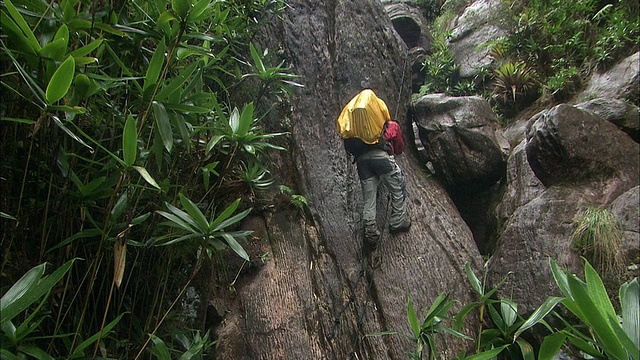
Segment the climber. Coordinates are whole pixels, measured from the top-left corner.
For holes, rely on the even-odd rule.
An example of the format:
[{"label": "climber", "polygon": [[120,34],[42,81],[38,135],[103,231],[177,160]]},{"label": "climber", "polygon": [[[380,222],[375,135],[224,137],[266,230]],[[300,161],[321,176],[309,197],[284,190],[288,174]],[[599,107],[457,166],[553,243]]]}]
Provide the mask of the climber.
[{"label": "climber", "polygon": [[383,100],[379,99],[371,89],[365,89],[353,98],[343,109],[337,121],[337,128],[343,140],[345,150],[354,157],[363,193],[363,210],[362,215],[365,240],[372,244],[376,243],[381,235],[376,223],[376,203],[378,183],[382,182],[388,189],[390,196],[390,202],[389,229],[392,234],[409,231],[411,224],[406,208],[406,187],[405,178],[395,160],[395,156],[402,154],[404,149],[404,144],[399,124],[391,119],[386,105]]}]

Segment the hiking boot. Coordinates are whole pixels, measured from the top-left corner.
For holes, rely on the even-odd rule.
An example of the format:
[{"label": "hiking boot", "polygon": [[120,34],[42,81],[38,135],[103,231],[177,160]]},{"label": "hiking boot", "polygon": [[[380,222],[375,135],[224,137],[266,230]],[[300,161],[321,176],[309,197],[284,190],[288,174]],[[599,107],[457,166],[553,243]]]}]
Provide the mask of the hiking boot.
[{"label": "hiking boot", "polygon": [[364,239],[370,243],[374,243],[375,244],[379,239],[381,235],[379,230],[374,226],[369,226],[364,228]]},{"label": "hiking boot", "polygon": [[400,226],[396,227],[389,227],[390,234],[396,234],[402,232],[406,232],[410,229],[411,225],[411,221],[408,219],[406,219],[406,220],[402,222]]}]

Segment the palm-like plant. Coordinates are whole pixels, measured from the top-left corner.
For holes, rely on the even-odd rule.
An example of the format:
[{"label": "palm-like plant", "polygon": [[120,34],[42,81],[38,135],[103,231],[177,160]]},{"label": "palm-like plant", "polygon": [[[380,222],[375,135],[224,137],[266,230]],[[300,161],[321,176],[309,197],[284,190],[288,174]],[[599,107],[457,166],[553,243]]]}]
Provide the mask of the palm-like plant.
[{"label": "palm-like plant", "polygon": [[534,71],[523,62],[507,62],[494,71],[495,81],[494,94],[500,97],[505,101],[509,99],[515,102],[518,94],[525,95],[534,87],[535,83]]},{"label": "palm-like plant", "polygon": [[164,246],[180,243],[187,241],[193,241],[193,245],[210,257],[215,253],[223,250],[228,247],[245,260],[249,261],[249,256],[238,241],[251,234],[251,231],[227,231],[227,228],[234,226],[248,215],[252,209],[245,210],[240,213],[233,215],[242,199],[237,199],[216,217],[208,220],[196,204],[182,194],[178,194],[184,211],[168,203],[165,204],[168,210],[156,212],[168,220],[165,225],[178,229],[178,233],[171,233],[154,239],[153,245]]}]

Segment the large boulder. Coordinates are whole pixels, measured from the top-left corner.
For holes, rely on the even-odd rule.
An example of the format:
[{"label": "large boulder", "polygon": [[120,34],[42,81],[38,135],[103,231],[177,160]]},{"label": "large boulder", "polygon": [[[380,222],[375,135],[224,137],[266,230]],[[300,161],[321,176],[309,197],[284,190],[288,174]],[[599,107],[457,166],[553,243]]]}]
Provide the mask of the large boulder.
[{"label": "large boulder", "polygon": [[621,100],[605,98],[598,98],[586,102],[580,103],[576,105],[577,108],[589,111],[614,124],[634,139],[635,142],[640,142],[640,108],[637,106]]},{"label": "large boulder", "polygon": [[620,223],[623,233],[623,249],[627,262],[639,265],[640,262],[640,187],[637,186],[627,191],[614,200],[609,207],[610,211],[615,214]]},{"label": "large boulder", "polygon": [[619,63],[606,72],[598,73],[594,74],[590,80],[585,90],[577,96],[577,102],[583,102],[597,98],[608,98],[626,100],[631,103],[640,106],[640,74],[638,70],[640,67],[640,52],[636,52]]},{"label": "large boulder", "polygon": [[420,140],[425,149],[423,162],[432,162],[436,177],[440,178],[452,193],[475,193],[491,186],[504,177],[506,153],[509,144],[497,133],[498,126],[497,119],[488,102],[480,97],[452,97],[441,94],[431,94],[420,97],[413,104],[413,115],[417,130],[416,138]]},{"label": "large boulder", "polygon": [[525,149],[525,139],[512,150],[507,162],[506,171],[506,189],[499,204],[496,211],[501,223],[505,222],[510,217],[515,213],[517,209],[525,205],[540,195],[546,188],[538,178],[536,177],[527,160],[527,155]]},{"label": "large boulder", "polygon": [[414,136],[421,151],[422,159],[447,188],[461,215],[472,231],[476,243],[481,253],[486,254],[492,249],[497,225],[494,211],[496,198],[495,194],[504,175],[506,154],[509,148],[508,142],[499,134],[497,119],[486,100],[479,97],[452,97],[441,94],[430,94],[415,100],[413,104]]},{"label": "large boulder", "polygon": [[591,113],[566,104],[561,104],[549,110],[545,110],[533,118],[527,131],[527,140],[526,149],[528,161],[537,177],[547,187],[560,184],[567,185],[588,183],[597,192],[604,203],[608,203],[622,193],[638,184],[639,178],[640,149],[638,144],[613,124]]}]

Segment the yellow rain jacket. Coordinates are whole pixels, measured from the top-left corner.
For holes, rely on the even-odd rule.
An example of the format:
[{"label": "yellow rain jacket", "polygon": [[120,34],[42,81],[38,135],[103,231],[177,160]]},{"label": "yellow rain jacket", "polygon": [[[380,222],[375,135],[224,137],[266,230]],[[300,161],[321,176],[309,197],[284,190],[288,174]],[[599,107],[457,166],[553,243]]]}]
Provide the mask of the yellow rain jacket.
[{"label": "yellow rain jacket", "polygon": [[369,89],[365,89],[355,96],[343,109],[337,120],[337,129],[342,138],[345,139],[356,137],[368,144],[374,144],[378,142],[385,122],[391,119],[387,106],[384,101],[378,98],[373,91]]}]

